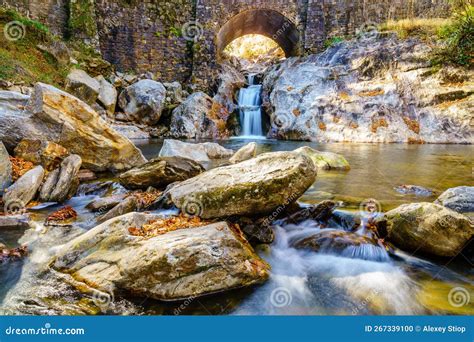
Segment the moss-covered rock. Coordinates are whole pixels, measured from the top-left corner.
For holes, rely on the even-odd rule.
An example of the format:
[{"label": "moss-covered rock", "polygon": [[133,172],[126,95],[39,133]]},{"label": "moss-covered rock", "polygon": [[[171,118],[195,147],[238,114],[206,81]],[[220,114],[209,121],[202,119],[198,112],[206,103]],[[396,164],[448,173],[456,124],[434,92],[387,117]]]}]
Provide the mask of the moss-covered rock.
[{"label": "moss-covered rock", "polygon": [[381,218],[377,219],[377,226],[380,231],[386,231],[389,240],[402,249],[414,252],[422,253],[445,257],[452,257],[457,255],[463,249],[474,234],[474,223],[465,216],[442,206],[432,203],[423,202],[402,205],[388,212]]},{"label": "moss-covered rock", "polygon": [[312,161],[302,154],[290,152],[275,152],[263,154],[257,157],[238,164],[213,169],[193,178],[178,184],[169,190],[168,194],[172,202],[185,213],[206,218],[216,218],[234,215],[244,216],[271,213],[279,207],[287,205],[295,201],[314,183],[316,176],[316,170]]},{"label": "moss-covered rock", "polygon": [[345,157],[339,154],[331,152],[323,152],[315,150],[308,146],[304,146],[295,150],[294,152],[301,153],[309,157],[319,169],[326,170],[349,170],[350,166],[348,162]]},{"label": "moss-covered rock", "polygon": [[99,290],[113,294],[121,290],[130,291],[137,295],[146,296],[162,300],[176,300],[200,296],[246,286],[265,281],[268,277],[269,266],[256,255],[250,245],[241,238],[241,233],[230,227],[227,223],[221,222],[198,227],[180,229],[153,237],[132,236],[129,232],[129,227],[139,227],[153,219],[158,219],[157,215],[138,213],[132,213],[105,222],[63,246],[51,263],[54,269],[70,274],[75,280]]}]

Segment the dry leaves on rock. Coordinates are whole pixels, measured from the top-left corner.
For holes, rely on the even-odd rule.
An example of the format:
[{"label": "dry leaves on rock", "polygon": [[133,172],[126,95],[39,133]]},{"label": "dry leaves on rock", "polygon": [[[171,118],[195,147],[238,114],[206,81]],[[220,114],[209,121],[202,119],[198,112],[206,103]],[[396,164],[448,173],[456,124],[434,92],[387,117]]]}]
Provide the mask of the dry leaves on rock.
[{"label": "dry leaves on rock", "polygon": [[27,172],[32,169],[34,168],[34,164],[21,158],[17,157],[13,157],[9,157],[12,167],[12,179],[14,183],[17,180]]},{"label": "dry leaves on rock", "polygon": [[28,250],[26,246],[22,246],[17,248],[12,249],[8,249],[6,248],[0,249],[0,263],[4,262],[10,259],[19,259],[27,255],[28,254]]},{"label": "dry leaves on rock", "polygon": [[77,212],[70,206],[66,206],[48,216],[46,220],[46,223],[51,222],[56,222],[68,220],[77,218]]},{"label": "dry leaves on rock", "polygon": [[139,228],[135,227],[129,227],[129,233],[134,236],[152,237],[165,234],[168,232],[180,229],[194,228],[204,226],[210,224],[210,222],[203,220],[198,217],[189,217],[182,214],[178,216],[168,217],[166,218],[153,220]]},{"label": "dry leaves on rock", "polygon": [[160,191],[153,191],[151,192],[134,192],[130,194],[130,196],[134,196],[136,198],[140,208],[146,208],[150,205],[156,201],[156,199],[163,193]]}]

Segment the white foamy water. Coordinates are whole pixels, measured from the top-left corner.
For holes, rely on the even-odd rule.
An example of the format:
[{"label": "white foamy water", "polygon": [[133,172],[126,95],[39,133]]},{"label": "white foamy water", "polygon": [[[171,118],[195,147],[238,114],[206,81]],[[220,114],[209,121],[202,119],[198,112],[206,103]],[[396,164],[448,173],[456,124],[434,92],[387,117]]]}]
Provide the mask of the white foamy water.
[{"label": "white foamy water", "polygon": [[253,84],[254,82],[254,78],[253,74],[248,76],[249,87],[240,89],[239,96],[240,119],[242,128],[242,136],[254,139],[256,138],[263,137],[261,103],[261,90],[262,86]]}]

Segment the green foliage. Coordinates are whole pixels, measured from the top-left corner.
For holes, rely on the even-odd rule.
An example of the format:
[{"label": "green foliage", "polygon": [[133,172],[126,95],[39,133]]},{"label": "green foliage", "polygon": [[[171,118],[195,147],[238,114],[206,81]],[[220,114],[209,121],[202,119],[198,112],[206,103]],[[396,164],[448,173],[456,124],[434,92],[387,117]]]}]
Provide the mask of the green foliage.
[{"label": "green foliage", "polygon": [[175,37],[180,37],[182,34],[182,32],[180,28],[177,28],[173,26],[169,28],[169,31],[170,35],[177,36]]},{"label": "green foliage", "polygon": [[324,47],[325,49],[330,47],[345,40],[344,38],[339,36],[335,36],[328,39],[324,42]]},{"label": "green foliage", "polygon": [[437,35],[446,42],[445,47],[438,52],[435,62],[445,62],[445,61],[472,67],[474,59],[474,6],[468,5],[459,9],[454,13],[452,24],[441,27]]}]

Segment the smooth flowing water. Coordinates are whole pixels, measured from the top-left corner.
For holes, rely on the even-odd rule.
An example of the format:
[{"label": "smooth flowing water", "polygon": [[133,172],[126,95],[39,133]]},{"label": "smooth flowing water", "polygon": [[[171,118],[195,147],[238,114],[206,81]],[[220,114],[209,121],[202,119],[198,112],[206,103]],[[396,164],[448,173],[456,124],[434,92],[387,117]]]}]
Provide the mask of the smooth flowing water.
[{"label": "smooth flowing water", "polygon": [[[293,248],[293,241],[323,231],[341,232],[347,229],[344,225],[333,221],[329,227],[321,227],[317,222],[309,220],[299,224],[279,225],[275,232],[276,241],[272,244],[256,246],[257,251],[272,267],[270,279],[263,285],[175,303],[165,303],[148,299],[131,297],[116,299],[113,306],[107,309],[110,314],[258,314],[280,315],[375,314],[474,314],[473,303],[457,307],[449,304],[449,293],[453,287],[462,287],[471,293],[474,289],[474,272],[471,261],[461,257],[451,260],[427,260],[397,250],[390,254],[377,246],[365,245],[337,250],[329,248],[317,253]],[[352,166],[348,172],[320,171],[316,181],[299,201],[303,203],[316,203],[328,198],[343,202],[338,212],[348,214],[359,214],[360,203],[369,198],[376,199],[382,212],[404,203],[426,201],[433,201],[439,193],[451,187],[473,184],[472,166],[474,159],[472,146],[455,145],[423,145],[321,144],[302,142],[287,142],[257,139],[259,153],[282,150],[292,150],[305,145],[324,151],[331,151],[343,154]],[[63,313],[76,314],[93,307],[90,298],[55,278],[42,273],[49,259],[60,245],[95,226],[97,218],[83,207],[97,195],[74,197],[69,203],[78,211],[79,220],[72,228],[44,227],[41,223],[47,215],[59,207],[51,207],[35,212],[36,230],[0,232],[1,241],[12,247],[26,243],[30,244],[32,252],[24,261],[0,266],[0,308],[8,313]],[[393,188],[402,184],[413,184],[427,187],[435,191],[431,196],[402,195]],[[137,143],[148,159],[158,155],[162,141]],[[234,139],[220,144],[235,150],[247,143],[249,139]],[[54,296],[57,292],[62,294],[59,298]],[[357,234],[365,235],[362,229]],[[122,191],[119,187],[112,191]]]},{"label": "smooth flowing water", "polygon": [[262,123],[261,100],[261,85],[254,84],[254,76],[249,74],[248,79],[249,87],[240,89],[238,103],[240,110],[240,119],[242,130],[242,137],[251,138],[263,138]]}]

